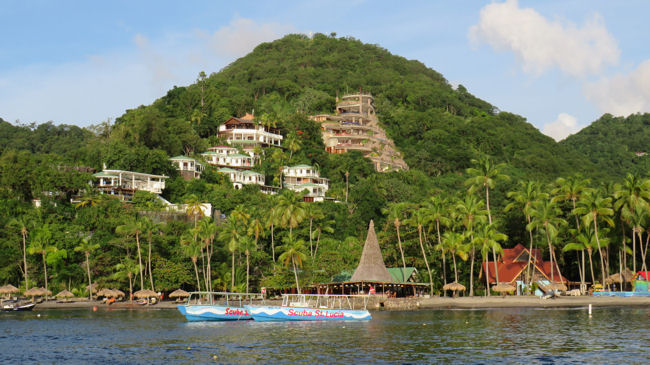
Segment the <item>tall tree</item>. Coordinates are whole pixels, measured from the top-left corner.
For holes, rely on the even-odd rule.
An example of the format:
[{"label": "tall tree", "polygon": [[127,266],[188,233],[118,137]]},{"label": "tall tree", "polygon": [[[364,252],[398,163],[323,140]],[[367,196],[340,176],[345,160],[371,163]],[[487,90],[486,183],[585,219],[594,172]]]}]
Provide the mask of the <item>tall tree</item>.
[{"label": "tall tree", "polygon": [[438,195],[437,195],[430,198],[428,202],[425,205],[426,212],[428,217],[428,221],[435,224],[436,235],[437,239],[437,248],[441,251],[444,286],[447,284],[446,272],[446,264],[445,260],[446,252],[442,244],[440,228],[441,224],[446,226],[451,222],[448,216],[448,212],[445,206],[448,203]]},{"label": "tall tree", "polygon": [[[80,244],[73,249],[77,252],[83,252],[85,256],[89,288],[92,288],[92,283],[90,269],[89,258],[91,253],[99,248],[101,246],[97,243],[93,243],[91,235],[82,239]],[[89,299],[92,300],[92,290],[89,290]]]},{"label": "tall tree", "polygon": [[56,246],[50,244],[52,237],[52,232],[49,224],[44,224],[32,231],[33,235],[31,242],[28,249],[28,253],[33,254],[38,254],[42,255],[43,264],[44,272],[44,281],[46,292],[48,289],[48,278],[46,260],[47,262],[47,255],[57,251]]},{"label": "tall tree", "polygon": [[278,258],[280,262],[282,262],[285,267],[287,267],[291,264],[294,274],[298,294],[302,293],[301,292],[298,277],[298,267],[302,267],[302,262],[306,259],[305,248],[305,241],[297,239],[299,240],[293,238],[292,234],[289,234],[284,241],[284,245],[280,248],[283,252]]},{"label": "tall tree", "polygon": [[[564,226],[568,223],[560,217],[561,212],[555,203],[548,199],[542,199],[535,202],[530,213],[532,219],[526,228],[531,229],[536,229],[544,232],[547,241],[549,252],[549,258],[551,270],[551,282],[555,282],[554,277],[554,272],[556,268],[559,275],[560,274],[559,267],[554,253],[553,240],[557,237],[560,226]],[[554,261],[555,263],[555,269],[553,266]]]},{"label": "tall tree", "polygon": [[197,265],[198,258],[201,254],[201,249],[200,244],[197,240],[195,235],[191,231],[187,231],[181,236],[180,240],[181,250],[184,256],[190,258],[193,264],[197,282],[197,291],[201,291],[201,287],[200,282]]},{"label": "tall tree", "polygon": [[28,277],[28,269],[26,257],[27,251],[26,241],[28,233],[29,224],[27,216],[20,216],[11,219],[8,224],[8,227],[18,229],[21,235],[22,239],[22,244],[23,266],[23,271],[25,283],[25,290],[29,290]]},{"label": "tall tree", "polygon": [[455,281],[454,282],[458,283],[458,271],[456,261],[456,256],[459,256],[465,262],[468,258],[467,245],[464,243],[465,239],[464,235],[460,233],[451,231],[444,232],[442,243],[446,246],[450,253],[453,261]]},{"label": "tall tree", "polygon": [[396,231],[398,242],[398,246],[400,251],[403,268],[402,275],[405,282],[406,278],[404,277],[406,270],[406,266],[403,247],[401,241],[400,228],[404,219],[406,211],[408,207],[408,203],[391,203],[388,208],[382,208],[383,213],[388,215],[387,220],[392,221]]},{"label": "tall tree", "polygon": [[429,278],[430,288],[430,293],[433,294],[433,282],[431,269],[428,260],[426,253],[424,248],[422,235],[423,231],[423,227],[427,224],[428,220],[427,212],[425,208],[420,208],[416,206],[412,211],[410,216],[405,222],[405,223],[417,228],[418,236],[423,259],[425,263],[427,270]]},{"label": "tall tree", "polygon": [[115,231],[117,234],[122,235],[126,237],[134,237],[135,239],[138,257],[139,272],[140,278],[140,289],[144,289],[144,283],[140,242],[140,238],[143,233],[145,228],[145,224],[142,219],[136,218],[135,220],[131,220],[125,224],[118,226]]},{"label": "tall tree", "polygon": [[494,224],[488,224],[482,226],[477,230],[472,244],[478,247],[484,258],[485,266],[486,288],[486,295],[490,297],[489,272],[489,255],[490,249],[493,253],[493,260],[496,282],[497,285],[499,282],[499,278],[497,266],[497,257],[494,253],[500,253],[504,252],[499,242],[507,240],[507,236],[505,234],[498,232]]},{"label": "tall tree", "polygon": [[495,165],[488,156],[483,156],[476,159],[472,159],[471,161],[474,165],[474,167],[466,169],[466,173],[471,176],[465,181],[465,185],[469,186],[469,191],[472,193],[480,189],[484,189],[485,195],[486,206],[488,217],[488,223],[492,225],[492,220],[490,208],[490,204],[489,191],[495,187],[497,180],[509,180],[510,177],[500,172],[506,167],[503,163]]},{"label": "tall tree", "polygon": [[290,232],[288,232],[292,235],[293,228],[295,228],[306,218],[306,214],[301,196],[289,190],[284,190],[277,198],[275,209],[277,209],[277,216],[280,226],[284,228],[289,228]]},{"label": "tall tree", "polygon": [[479,200],[473,195],[467,195],[464,200],[457,203],[455,207],[456,211],[465,228],[465,235],[470,238],[470,288],[469,295],[473,297],[473,277],[475,256],[474,235],[475,224],[485,223],[487,211],[483,207],[483,202]]}]

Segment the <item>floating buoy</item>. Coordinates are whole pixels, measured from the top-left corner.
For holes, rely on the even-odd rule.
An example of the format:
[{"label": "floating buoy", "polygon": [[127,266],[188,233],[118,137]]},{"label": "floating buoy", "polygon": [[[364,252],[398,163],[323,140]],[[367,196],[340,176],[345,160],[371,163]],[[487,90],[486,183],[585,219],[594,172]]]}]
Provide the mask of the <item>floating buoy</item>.
[{"label": "floating buoy", "polygon": [[217,355],[215,355],[214,354],[213,359],[217,360],[215,359],[218,359]]},{"label": "floating buoy", "polygon": [[92,312],[96,312],[98,310],[97,306],[93,306],[92,310],[94,311]]},{"label": "floating buoy", "polygon": [[589,304],[588,307],[588,313],[591,318],[592,315],[592,304]]},{"label": "floating buoy", "polygon": [[191,348],[192,347],[187,347],[187,350],[190,350]]},{"label": "floating buoy", "polygon": [[37,317],[41,317],[41,314],[37,314]]}]

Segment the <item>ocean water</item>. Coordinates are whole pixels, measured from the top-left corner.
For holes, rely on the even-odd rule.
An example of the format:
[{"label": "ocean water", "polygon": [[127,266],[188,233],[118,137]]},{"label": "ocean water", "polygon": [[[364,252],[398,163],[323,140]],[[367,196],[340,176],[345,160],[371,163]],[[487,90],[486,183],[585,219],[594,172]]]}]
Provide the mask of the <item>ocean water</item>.
[{"label": "ocean water", "polygon": [[372,312],[373,319],[365,322],[188,322],[175,310],[48,310],[29,312],[0,312],[0,363],[144,363],[149,364],[166,362],[179,363],[348,363],[508,363],[531,364],[564,363],[650,364],[650,308],[628,307],[624,308],[595,308],[590,318],[586,309],[533,309],[441,310],[402,312]]}]

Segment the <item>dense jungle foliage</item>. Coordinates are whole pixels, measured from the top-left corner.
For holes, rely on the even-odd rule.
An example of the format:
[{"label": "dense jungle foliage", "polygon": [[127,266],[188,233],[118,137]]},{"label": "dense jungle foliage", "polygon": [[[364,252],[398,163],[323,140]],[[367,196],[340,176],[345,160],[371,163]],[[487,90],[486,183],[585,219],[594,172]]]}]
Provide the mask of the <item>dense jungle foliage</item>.
[{"label": "dense jungle foliage", "polygon": [[[547,260],[556,260],[564,276],[572,280],[599,281],[623,266],[640,270],[646,259],[649,190],[647,156],[637,157],[632,152],[644,151],[649,115],[637,115],[624,119],[605,115],[592,126],[558,144],[517,115],[505,112],[471,95],[462,85],[453,88],[439,73],[380,48],[352,39],[316,34],[312,38],[295,34],[256,47],[254,51],[215,74],[200,74],[193,85],[174,88],[151,105],[128,110],[121,117],[86,128],[51,124],[14,126],[0,119],[0,282],[30,287],[43,285],[57,290],[68,288],[83,296],[88,280],[102,287],[171,291],[175,288],[256,291],[262,286],[278,289],[296,287],[294,270],[301,286],[331,280],[334,275],[356,268],[369,220],[374,219],[387,266],[415,266],[419,271],[419,281],[429,283],[436,294],[455,275],[471,292],[487,293],[479,280],[480,262],[518,243],[541,248]],[[186,181],[180,178],[168,159],[181,153],[200,159],[200,153],[221,142],[216,136],[219,125],[231,117],[253,112],[262,122],[275,123],[285,137],[284,149],[263,149],[256,170],[266,174],[267,184],[278,186],[280,166],[304,163],[315,165],[331,181],[328,195],[342,201],[307,204],[287,190],[276,196],[265,195],[252,185],[236,191],[227,179],[208,166],[199,180]],[[360,91],[373,93],[379,119],[411,168],[404,172],[377,173],[359,152],[332,156],[325,152],[318,124],[308,119],[308,115],[333,112],[337,95]],[[123,203],[89,189],[90,169],[100,170],[104,167],[168,175],[163,198],[190,206],[189,215],[170,218],[154,195],[139,192],[131,203]],[[197,206],[207,201],[223,215],[213,219],[200,217]],[[587,252],[595,264],[590,276],[584,267],[585,258],[568,251]],[[39,209],[31,203],[36,198],[42,201]]]}]

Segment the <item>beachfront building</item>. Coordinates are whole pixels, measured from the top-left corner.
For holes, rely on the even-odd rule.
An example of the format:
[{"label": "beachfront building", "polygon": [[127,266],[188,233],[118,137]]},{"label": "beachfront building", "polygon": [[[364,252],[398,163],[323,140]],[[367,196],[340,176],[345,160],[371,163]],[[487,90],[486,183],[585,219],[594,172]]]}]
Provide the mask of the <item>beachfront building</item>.
[{"label": "beachfront building", "polygon": [[120,170],[105,169],[93,175],[93,184],[101,193],[119,196],[123,200],[130,200],[133,196],[136,190],[141,190],[156,194],[161,194],[165,187],[165,180],[169,177],[162,175],[157,175]]},{"label": "beachfront building", "polygon": [[190,157],[184,156],[177,156],[169,159],[176,167],[180,174],[185,180],[189,180],[199,178],[204,168],[203,164]]},{"label": "beachfront building", "polygon": [[337,98],[336,115],[323,114],[309,117],[316,122],[320,123],[324,143],[327,152],[335,154],[344,153],[351,151],[359,151],[367,158],[372,161],[376,171],[383,172],[403,170],[407,170],[408,166],[404,161],[401,154],[396,148],[392,140],[388,138],[376,115],[374,105],[374,99],[371,94],[357,93],[343,96],[341,100]]},{"label": "beachfront building", "polygon": [[254,116],[248,113],[244,116],[239,118],[232,117],[219,127],[218,136],[225,139],[230,146],[239,147],[250,153],[257,147],[281,147],[283,137],[277,128],[264,126],[259,122],[254,120]]},{"label": "beachfront building", "polygon": [[[371,219],[369,226],[366,239],[358,266],[351,277],[345,278],[343,280],[312,285],[319,294],[350,294],[369,293],[372,287],[377,295],[384,295],[383,299],[392,296],[403,297],[423,294],[429,290],[429,285],[415,282],[417,272],[414,268],[387,269],[385,265],[374,227],[374,223]],[[396,278],[393,273],[398,276]]]},{"label": "beachfront building", "polygon": [[292,167],[286,166],[283,167],[283,187],[296,192],[302,192],[307,191],[304,200],[310,202],[324,201],[326,192],[329,188],[329,179],[320,177],[319,173],[313,166],[307,165],[297,165]]},{"label": "beachfront building", "polygon": [[224,167],[217,170],[220,173],[224,174],[229,177],[235,189],[240,189],[244,186],[242,185],[255,184],[260,186],[264,186],[265,180],[265,175],[254,171],[246,170],[238,170],[226,167]]},{"label": "beachfront building", "polygon": [[[501,260],[496,262],[496,270],[498,271],[499,283],[506,283],[516,287],[520,287],[526,283],[526,278],[530,252],[527,248],[518,243],[514,248],[508,249],[504,249],[501,256]],[[532,251],[531,264],[532,282],[536,282],[540,286],[550,284],[553,276],[552,283],[569,284],[568,280],[562,276],[555,265],[551,266],[551,261],[543,261],[540,249],[534,248]],[[491,284],[496,284],[495,262],[489,260],[487,263],[483,262],[483,272],[489,272],[488,279]]]}]

